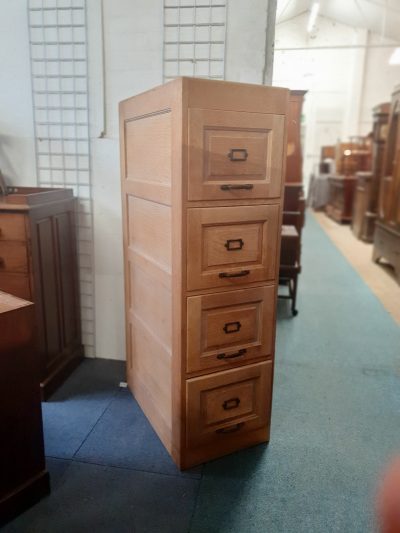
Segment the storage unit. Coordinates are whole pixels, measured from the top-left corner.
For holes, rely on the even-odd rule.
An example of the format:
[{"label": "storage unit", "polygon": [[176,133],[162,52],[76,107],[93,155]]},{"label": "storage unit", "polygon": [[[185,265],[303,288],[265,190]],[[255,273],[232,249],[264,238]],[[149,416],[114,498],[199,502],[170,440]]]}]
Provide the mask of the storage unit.
[{"label": "storage unit", "polygon": [[397,86],[393,94],[391,105],[387,139],[384,156],[382,176],[380,186],[378,213],[374,237],[373,260],[378,262],[380,258],[385,258],[394,268],[397,279],[400,284],[400,86]]},{"label": "storage unit", "polygon": [[287,135],[287,155],[285,179],[285,183],[293,183],[297,184],[302,183],[303,179],[302,167],[303,161],[301,138],[301,130],[302,110],[305,94],[308,92],[304,90],[291,90],[289,98],[288,130]]},{"label": "storage unit", "polygon": [[269,440],[275,329],[275,311],[278,275],[283,181],[286,153],[286,122],[288,91],[284,89],[190,78],[181,78],[120,103],[121,164],[124,241],[127,350],[127,370],[129,387],[172,457],[182,469],[245,447]]},{"label": "storage unit", "polygon": [[77,365],[83,356],[83,349],[81,343],[79,301],[79,294],[74,217],[74,198],[70,189],[55,189],[20,187],[12,187],[8,195],[0,197],[0,290],[31,301],[35,303],[37,361],[41,385],[42,396],[45,400]]},{"label": "storage unit", "polygon": [[289,100],[288,125],[288,134],[283,211],[283,221],[281,245],[279,280],[280,285],[286,285],[289,289],[289,295],[282,293],[278,294],[280,298],[292,300],[292,315],[297,316],[296,302],[297,284],[298,276],[301,271],[301,235],[305,220],[305,202],[303,186],[303,174],[302,170],[303,160],[301,138],[301,120],[304,97],[307,91],[299,90],[291,90]]},{"label": "storage unit", "polygon": [[33,304],[0,291],[0,417],[2,430],[0,464],[0,526],[27,508],[49,492],[49,477],[45,465],[38,368],[35,360],[34,342],[34,333],[35,321]]},{"label": "storage unit", "polygon": [[328,177],[329,187],[329,196],[328,203],[326,207],[326,212],[329,217],[340,223],[350,223],[352,219],[352,214],[354,198],[354,194],[356,186],[356,180],[355,176],[343,176],[333,175]]},{"label": "storage unit", "polygon": [[377,106],[373,109],[373,135],[372,158],[372,168],[371,172],[356,172],[357,181],[354,199],[352,223],[352,231],[356,237],[367,242],[372,242],[374,233],[379,191],[380,180],[382,171],[383,157],[387,131],[387,127],[390,105],[388,102]]},{"label": "storage unit", "polygon": [[372,154],[370,137],[356,137],[350,142],[342,143],[338,143],[336,147],[336,173],[328,177],[329,185],[329,189],[328,202],[326,206],[326,214],[339,223],[351,223],[353,214],[354,197],[357,183],[356,173],[362,171],[370,171]]}]

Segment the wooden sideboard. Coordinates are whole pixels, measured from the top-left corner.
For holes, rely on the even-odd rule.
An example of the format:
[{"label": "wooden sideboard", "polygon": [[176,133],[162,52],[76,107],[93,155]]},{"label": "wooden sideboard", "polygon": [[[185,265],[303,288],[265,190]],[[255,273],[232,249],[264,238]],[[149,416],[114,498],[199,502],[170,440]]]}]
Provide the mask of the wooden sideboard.
[{"label": "wooden sideboard", "polygon": [[284,170],[286,155],[286,118],[288,106],[288,89],[191,78],[180,78],[120,103],[120,125],[127,348],[128,386],[179,468],[186,468],[245,447],[269,440],[275,335],[276,308]]},{"label": "wooden sideboard", "polygon": [[327,215],[339,223],[350,223],[352,219],[352,214],[354,195],[357,179],[353,176],[341,176],[333,175],[328,177],[329,185],[329,198],[326,210]]},{"label": "wooden sideboard", "polygon": [[400,284],[400,86],[397,86],[393,94],[390,111],[387,138],[384,154],[382,176],[380,182],[380,186],[378,208],[378,217],[375,230],[373,248],[373,260],[378,262],[381,258],[385,258],[393,267],[397,278]]},{"label": "wooden sideboard", "polygon": [[0,473],[0,527],[15,516],[37,501],[49,492],[49,478],[45,465],[38,368],[36,362],[34,346],[34,334],[35,320],[33,304],[0,291],[0,412],[1,436]]},{"label": "wooden sideboard", "polygon": [[384,103],[377,106],[373,109],[373,134],[372,157],[372,168],[371,172],[356,172],[357,181],[354,199],[352,225],[352,230],[356,237],[367,242],[372,242],[375,228],[375,222],[377,215],[378,200],[380,180],[382,172],[383,157],[387,131],[387,127],[390,107],[390,103]]},{"label": "wooden sideboard", "polygon": [[72,190],[19,187],[12,187],[8,195],[0,197],[0,290],[31,301],[35,302],[37,363],[41,382],[42,398],[46,399],[77,365],[83,357],[80,328],[79,294],[74,215],[74,200]]}]

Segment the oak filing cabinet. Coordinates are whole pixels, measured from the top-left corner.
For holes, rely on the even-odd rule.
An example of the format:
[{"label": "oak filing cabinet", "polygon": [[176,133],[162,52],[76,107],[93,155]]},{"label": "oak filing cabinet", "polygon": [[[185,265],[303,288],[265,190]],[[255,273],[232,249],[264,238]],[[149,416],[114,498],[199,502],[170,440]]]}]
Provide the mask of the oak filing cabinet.
[{"label": "oak filing cabinet", "polygon": [[127,349],[127,370],[129,387],[179,468],[186,468],[245,447],[269,440],[275,334],[275,317],[282,209],[283,178],[286,155],[286,121],[289,91],[285,89],[191,78],[180,78],[120,103],[121,162],[124,242]]}]

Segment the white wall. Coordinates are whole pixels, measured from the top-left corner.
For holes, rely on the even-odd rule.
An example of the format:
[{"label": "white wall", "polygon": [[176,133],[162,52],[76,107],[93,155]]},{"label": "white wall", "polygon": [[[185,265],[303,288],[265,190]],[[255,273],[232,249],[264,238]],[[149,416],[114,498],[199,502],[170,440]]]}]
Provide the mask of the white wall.
[{"label": "white wall", "polygon": [[27,7],[25,1],[7,0],[2,0],[1,5],[0,28],[0,71],[1,75],[0,92],[0,168],[8,181],[22,185],[36,184],[36,168],[33,131],[32,98],[30,76],[29,45],[27,27]]},{"label": "white wall", "polygon": [[[310,36],[306,31],[309,14],[305,13],[276,26],[276,34],[273,84],[291,88],[308,90],[303,111],[304,150],[304,175],[306,183],[312,170],[319,160],[321,145],[336,144],[338,139],[347,140],[347,136],[369,133],[372,123],[372,107],[389,99],[394,85],[400,81],[400,67],[388,65],[388,59],[394,48],[337,48],[341,46],[391,44],[390,40],[382,40],[380,36],[367,34],[366,30],[340,24],[323,17],[318,18],[315,32]],[[308,47],[325,47],[321,49],[310,50]]]},{"label": "white wall", "polygon": [[105,117],[103,111],[104,103],[103,96],[102,41],[100,21],[100,2],[91,0],[88,4],[91,124],[92,173],[95,239],[94,246],[95,273],[96,339],[96,357],[125,359],[122,234],[119,155],[118,104],[121,100],[160,84],[162,79],[163,0],[104,0],[104,45]]},{"label": "white wall", "polygon": [[252,0],[251,3],[241,0],[228,0],[227,17],[225,64],[225,76],[226,80],[249,83],[262,83],[264,64],[266,31],[268,0]]}]

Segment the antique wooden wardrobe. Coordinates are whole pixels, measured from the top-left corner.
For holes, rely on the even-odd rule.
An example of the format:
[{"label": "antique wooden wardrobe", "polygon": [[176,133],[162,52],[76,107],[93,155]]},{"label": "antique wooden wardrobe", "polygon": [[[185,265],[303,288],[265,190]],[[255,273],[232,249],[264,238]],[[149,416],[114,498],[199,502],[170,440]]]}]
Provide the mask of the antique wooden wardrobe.
[{"label": "antique wooden wardrobe", "polygon": [[301,140],[301,120],[304,97],[307,91],[299,90],[291,90],[289,98],[287,150],[284,197],[283,212],[283,221],[281,241],[280,269],[279,276],[280,284],[288,286],[288,294],[280,294],[279,298],[292,300],[292,312],[293,316],[297,315],[296,303],[297,293],[297,282],[301,269],[301,235],[305,220],[305,202],[303,186],[303,175],[302,168],[303,160]]},{"label": "antique wooden wardrobe", "polygon": [[383,164],[383,168],[380,186],[378,213],[378,218],[375,229],[373,251],[373,260],[378,262],[380,258],[385,258],[393,267],[399,283],[400,283],[400,86],[397,86],[393,94],[390,111],[388,131]]},{"label": "antique wooden wardrobe", "polygon": [[372,158],[372,171],[356,172],[356,180],[357,178],[354,200],[352,222],[352,230],[356,237],[367,242],[372,242],[375,228],[375,222],[377,215],[378,200],[380,180],[382,171],[383,157],[387,131],[387,127],[390,105],[389,103],[384,103],[377,106],[373,109],[373,135]]},{"label": "antique wooden wardrobe", "polygon": [[283,179],[286,154],[286,119],[289,92],[285,89],[191,78],[180,78],[120,103],[121,167],[124,232],[127,365],[129,387],[179,468],[185,468],[245,447],[269,440],[275,330],[275,317],[282,208]]},{"label": "antique wooden wardrobe", "polygon": [[46,399],[71,372],[81,360],[83,356],[83,348],[81,343],[78,274],[76,258],[76,244],[74,218],[74,209],[75,201],[71,189],[52,189],[29,187],[11,187],[7,196],[0,196],[0,290],[7,292],[35,303],[36,331],[36,358],[41,386],[42,399]]}]

